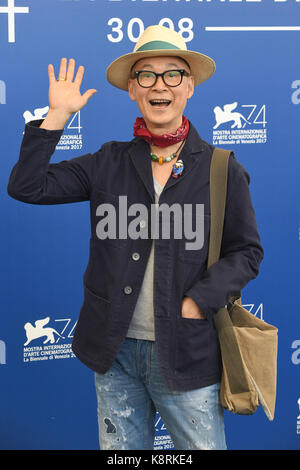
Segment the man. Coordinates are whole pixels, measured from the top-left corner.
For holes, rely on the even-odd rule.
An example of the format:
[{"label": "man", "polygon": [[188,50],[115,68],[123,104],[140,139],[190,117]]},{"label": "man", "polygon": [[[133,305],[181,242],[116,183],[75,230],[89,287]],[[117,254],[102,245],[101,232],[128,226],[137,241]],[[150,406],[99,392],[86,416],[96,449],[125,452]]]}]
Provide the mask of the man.
[{"label": "man", "polygon": [[[142,115],[134,124],[134,139],[129,142],[107,142],[99,151],[56,164],[48,163],[70,114],[80,110],[97,90],[91,89],[81,95],[80,88],[84,70],[80,65],[74,80],[75,61],[62,59],[57,81],[55,77],[53,66],[49,64],[49,113],[43,121],[34,121],[27,124],[18,162],[12,170],[8,191],[13,198],[33,204],[55,204],[90,200],[91,214],[90,258],[84,277],[84,299],[73,340],[73,349],[78,358],[94,371],[97,391],[100,449],[153,449],[155,413],[159,412],[172,438],[176,449],[225,449],[224,419],[219,397],[221,362],[218,340],[213,320],[214,314],[229,301],[230,297],[257,276],[263,254],[248,186],[250,177],[232,153],[229,160],[227,202],[220,260],[207,270],[210,213],[209,190],[209,171],[213,147],[201,139],[196,130],[183,114],[187,100],[193,96],[194,87],[206,80],[214,73],[215,65],[212,59],[198,52],[188,51],[182,36],[167,28],[152,25],[142,34],[133,52],[117,59],[107,68],[107,80],[115,86],[127,90],[131,99],[135,100]],[[186,229],[188,216],[178,217],[178,210],[192,207],[195,239],[203,229],[203,244],[191,242],[191,232]],[[159,233],[159,223],[166,230],[163,208],[168,210],[169,237]],[[201,214],[193,209],[204,208]],[[142,215],[137,217],[137,206]]]}]

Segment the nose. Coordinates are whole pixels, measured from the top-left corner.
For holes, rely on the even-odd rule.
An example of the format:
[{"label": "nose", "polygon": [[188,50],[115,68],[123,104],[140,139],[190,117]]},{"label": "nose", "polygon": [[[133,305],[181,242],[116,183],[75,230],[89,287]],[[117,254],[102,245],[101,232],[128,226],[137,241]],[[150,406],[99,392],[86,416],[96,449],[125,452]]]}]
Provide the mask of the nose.
[{"label": "nose", "polygon": [[166,89],[166,86],[163,80],[163,77],[158,75],[157,80],[154,86],[152,87],[155,89]]}]

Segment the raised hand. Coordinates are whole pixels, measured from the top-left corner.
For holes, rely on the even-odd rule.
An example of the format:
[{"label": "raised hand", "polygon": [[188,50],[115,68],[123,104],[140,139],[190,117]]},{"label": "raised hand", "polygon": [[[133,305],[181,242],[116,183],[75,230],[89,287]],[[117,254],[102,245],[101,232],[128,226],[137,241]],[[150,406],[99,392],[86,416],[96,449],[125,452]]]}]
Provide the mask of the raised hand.
[{"label": "raised hand", "polygon": [[84,67],[80,64],[74,79],[75,67],[75,59],[70,59],[68,64],[67,58],[62,58],[57,79],[56,79],[53,64],[48,64],[49,88],[49,111],[47,116],[40,127],[51,129],[58,129],[62,128],[73,113],[77,112],[85,106],[88,101],[97,91],[96,89],[89,89],[83,94],[81,94],[80,89],[84,73]]}]

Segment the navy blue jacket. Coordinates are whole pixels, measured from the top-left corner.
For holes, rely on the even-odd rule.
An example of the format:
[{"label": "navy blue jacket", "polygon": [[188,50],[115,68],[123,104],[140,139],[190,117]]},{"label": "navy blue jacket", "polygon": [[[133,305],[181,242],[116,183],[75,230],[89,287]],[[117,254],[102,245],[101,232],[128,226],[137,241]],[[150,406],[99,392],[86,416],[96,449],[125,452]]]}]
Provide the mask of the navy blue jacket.
[{"label": "navy blue jacket", "polygon": [[[149,145],[142,138],[135,138],[129,142],[109,142],[104,144],[99,151],[55,164],[48,163],[63,131],[49,131],[38,127],[42,121],[33,121],[26,125],[19,160],[12,170],[8,187],[9,195],[23,202],[34,204],[59,204],[90,200],[91,237],[89,262],[84,275],[84,300],[76,327],[72,345],[74,353],[87,367],[104,374],[111,366],[126,336],[142,283],[152,243],[150,232],[148,238],[134,240],[130,238],[99,240],[96,230],[100,217],[96,215],[97,206],[104,203],[114,204],[118,216],[119,196],[126,195],[128,207],[134,203],[143,203],[148,209],[148,226],[150,231],[150,207],[155,201]],[[257,276],[263,254],[249,190],[249,175],[232,153],[229,160],[227,201],[224,230],[220,260],[208,269],[206,265],[208,252],[210,213],[209,188],[209,172],[213,147],[201,139],[194,127],[190,125],[188,137],[180,156],[184,163],[184,171],[178,179],[170,177],[161,193],[159,204],[204,204],[205,211],[204,244],[201,250],[185,250],[185,243],[190,240],[172,238],[174,220],[171,216],[171,239],[165,239],[161,236],[155,240],[154,291],[155,335],[161,371],[170,389],[187,390],[209,385],[221,380],[221,362],[218,339],[212,318],[219,308],[225,305],[233,293],[241,290],[249,281]],[[185,295],[191,297],[206,316],[205,320],[181,318],[182,299]]]}]

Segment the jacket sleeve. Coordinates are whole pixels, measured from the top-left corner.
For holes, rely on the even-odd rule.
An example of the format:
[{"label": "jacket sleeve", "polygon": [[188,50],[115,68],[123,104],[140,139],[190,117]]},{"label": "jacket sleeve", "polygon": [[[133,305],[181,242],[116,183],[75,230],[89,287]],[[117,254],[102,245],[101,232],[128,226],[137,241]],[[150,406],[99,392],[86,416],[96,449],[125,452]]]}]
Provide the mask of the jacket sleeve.
[{"label": "jacket sleeve", "polygon": [[202,312],[208,316],[215,314],[220,308],[227,304],[231,296],[245,287],[247,283],[258,275],[259,269],[264,253],[260,241],[255,214],[249,189],[250,177],[246,170],[231,153],[228,170],[227,197],[221,251],[219,260],[208,269],[204,273],[200,280],[193,285],[185,294],[194,300]]},{"label": "jacket sleeve", "polygon": [[96,159],[95,155],[88,154],[66,161],[50,164],[49,161],[64,130],[47,130],[39,127],[43,120],[36,120],[26,124],[18,161],[13,168],[10,175],[7,191],[10,196],[23,202],[34,204],[58,204],[84,201],[89,199],[92,175],[95,174]]}]

